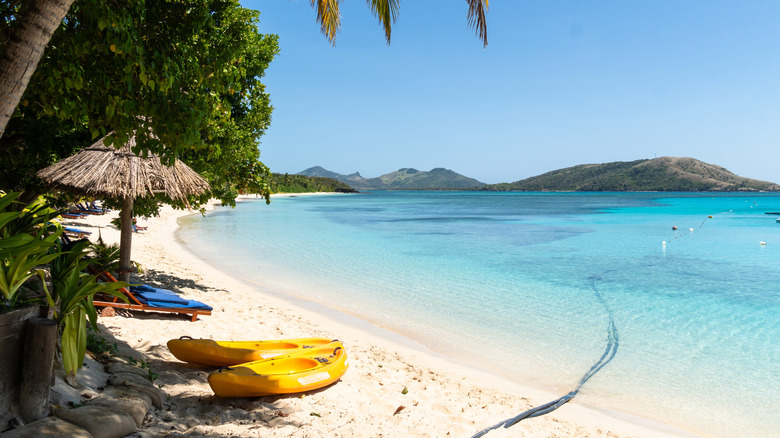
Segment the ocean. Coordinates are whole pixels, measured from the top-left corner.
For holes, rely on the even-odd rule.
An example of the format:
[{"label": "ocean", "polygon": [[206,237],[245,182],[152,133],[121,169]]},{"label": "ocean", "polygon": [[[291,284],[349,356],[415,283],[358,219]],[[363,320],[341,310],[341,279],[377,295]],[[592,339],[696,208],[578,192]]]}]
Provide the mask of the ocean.
[{"label": "ocean", "polygon": [[707,436],[726,437],[780,437],[780,222],[765,212],[780,212],[780,196],[763,193],[564,193],[422,192],[370,192],[347,195],[305,196],[241,202],[235,209],[221,208],[204,216],[183,218],[178,235],[188,248],[220,269],[248,281],[261,284],[353,314],[412,339],[437,352],[494,371],[514,381],[563,395],[572,390],[606,350],[610,320],[615,324],[617,351],[613,359],[585,383],[574,401],[649,418]]}]

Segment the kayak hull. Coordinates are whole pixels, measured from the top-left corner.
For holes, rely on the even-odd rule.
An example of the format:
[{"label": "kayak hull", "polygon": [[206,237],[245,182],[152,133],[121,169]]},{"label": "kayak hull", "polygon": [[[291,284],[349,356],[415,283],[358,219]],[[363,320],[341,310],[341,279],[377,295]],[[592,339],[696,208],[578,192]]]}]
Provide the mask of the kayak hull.
[{"label": "kayak hull", "polygon": [[261,396],[305,392],[325,387],[339,380],[347,370],[349,362],[346,352],[340,342],[335,341],[329,344],[308,349],[304,351],[260,361],[241,364],[233,367],[222,368],[210,374],[208,380],[209,384],[216,395],[222,397],[257,397]]},{"label": "kayak hull", "polygon": [[216,341],[208,339],[199,339],[186,338],[169,340],[167,345],[172,354],[181,361],[196,364],[216,366],[222,367],[264,360],[274,357],[293,353],[331,343],[334,339],[324,338],[307,338],[255,341]]}]

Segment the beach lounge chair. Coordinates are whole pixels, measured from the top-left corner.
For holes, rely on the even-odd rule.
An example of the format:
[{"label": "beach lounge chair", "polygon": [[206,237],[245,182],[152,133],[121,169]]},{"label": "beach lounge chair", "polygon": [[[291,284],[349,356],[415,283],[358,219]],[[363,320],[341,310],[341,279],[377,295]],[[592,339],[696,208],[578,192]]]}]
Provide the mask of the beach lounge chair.
[{"label": "beach lounge chair", "polygon": [[[190,315],[193,322],[197,319],[198,315],[211,315],[212,307],[199,301],[183,299],[177,294],[169,290],[143,285],[119,289],[128,299],[128,303],[122,302],[118,298],[110,296],[106,297],[94,297],[93,304],[97,307],[109,307],[133,310],[163,312],[185,314]],[[101,272],[92,266],[87,269],[93,274],[97,275],[100,280],[117,282],[117,280],[108,272]]]},{"label": "beach lounge chair", "polygon": [[102,215],[106,213],[106,212],[101,209],[97,208],[91,208],[87,206],[80,203],[74,205],[76,206],[76,207],[80,213],[92,215]]},{"label": "beach lounge chair", "polygon": [[90,231],[87,231],[76,228],[70,227],[63,227],[64,232],[67,236],[72,237],[74,237],[80,239],[86,237],[87,237],[92,234]]},{"label": "beach lounge chair", "polygon": [[74,211],[67,211],[69,212],[64,212],[59,215],[63,217],[63,218],[74,219],[82,219],[86,217],[86,214]]},{"label": "beach lounge chair", "polygon": [[92,210],[99,211],[103,213],[107,213],[111,210],[110,209],[103,206],[99,206],[97,205],[95,200],[89,201],[91,202],[86,203],[87,208],[91,209]]}]

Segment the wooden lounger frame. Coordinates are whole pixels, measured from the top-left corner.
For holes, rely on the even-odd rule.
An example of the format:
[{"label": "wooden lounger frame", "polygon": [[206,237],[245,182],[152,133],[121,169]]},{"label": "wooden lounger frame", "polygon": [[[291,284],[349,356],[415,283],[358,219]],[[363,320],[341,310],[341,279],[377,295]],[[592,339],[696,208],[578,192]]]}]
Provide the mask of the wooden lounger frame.
[{"label": "wooden lounger frame", "polygon": [[[143,304],[135,295],[126,288],[117,289],[126,295],[130,303],[121,302],[118,297],[109,297],[109,301],[97,300],[93,300],[93,305],[97,307],[109,307],[142,311],[150,311],[174,313],[190,315],[192,323],[197,320],[198,315],[211,315],[212,310],[171,307],[154,307]],[[116,282],[117,280],[109,273],[104,271],[100,272],[92,266],[88,266],[88,270],[99,278],[107,282]]]}]

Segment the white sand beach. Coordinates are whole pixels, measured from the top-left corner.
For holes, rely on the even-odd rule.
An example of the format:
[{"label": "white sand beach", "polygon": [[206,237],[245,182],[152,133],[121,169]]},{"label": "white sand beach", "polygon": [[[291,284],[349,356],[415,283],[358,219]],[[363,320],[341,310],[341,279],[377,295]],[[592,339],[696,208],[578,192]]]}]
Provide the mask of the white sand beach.
[{"label": "white sand beach", "polygon": [[[424,346],[350,316],[255,285],[251,285],[223,273],[187,250],[176,238],[177,218],[194,213],[164,207],[160,217],[138,221],[149,229],[133,235],[132,259],[144,265],[148,273],[133,280],[178,291],[183,297],[202,301],[214,307],[213,314],[191,322],[188,316],[163,313],[117,311],[117,316],[99,318],[102,330],[146,356],[146,361],[159,376],[156,382],[168,397],[164,410],[153,410],[144,421],[143,436],[346,437],[469,437],[487,427],[563,395],[531,390],[500,376],[464,365],[427,350]],[[244,399],[216,398],[206,380],[212,368],[190,365],[176,360],[166,347],[167,340],[184,336],[221,340],[251,340],[324,336],[341,340],[350,358],[350,367],[339,383],[305,394]],[[576,399],[551,414],[523,421],[510,428],[491,431],[486,437],[666,437],[694,435],[658,423],[582,405]],[[91,240],[96,240],[99,232],[106,242],[118,242],[120,232],[108,222],[119,212],[64,222],[92,232]],[[264,202],[244,198],[241,202]]]}]

